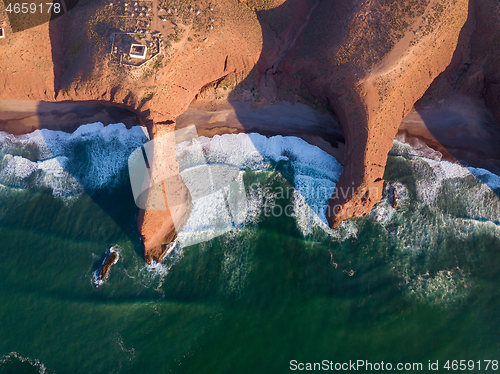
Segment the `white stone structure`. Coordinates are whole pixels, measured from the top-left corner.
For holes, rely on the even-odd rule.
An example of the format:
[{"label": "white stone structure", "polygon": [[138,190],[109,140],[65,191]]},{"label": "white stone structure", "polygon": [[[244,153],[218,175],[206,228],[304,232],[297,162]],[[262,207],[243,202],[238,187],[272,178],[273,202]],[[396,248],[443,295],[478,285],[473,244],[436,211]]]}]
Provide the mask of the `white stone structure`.
[{"label": "white stone structure", "polygon": [[139,44],[132,44],[131,47],[129,54],[130,58],[146,59],[147,47],[143,45]]}]

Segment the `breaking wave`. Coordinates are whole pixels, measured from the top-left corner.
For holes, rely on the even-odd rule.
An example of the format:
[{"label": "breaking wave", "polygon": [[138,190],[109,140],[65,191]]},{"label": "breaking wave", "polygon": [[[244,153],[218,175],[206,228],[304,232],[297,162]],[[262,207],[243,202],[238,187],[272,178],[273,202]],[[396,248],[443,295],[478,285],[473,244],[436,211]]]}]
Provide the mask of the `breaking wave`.
[{"label": "breaking wave", "polygon": [[[207,163],[233,165],[240,169],[234,182],[210,195],[195,200],[190,218],[178,237],[179,245],[165,263],[141,269],[145,286],[164,278],[172,266],[184,256],[183,247],[209,240],[226,233],[221,239],[227,244],[222,267],[229,291],[238,295],[244,286],[251,267],[251,246],[240,244],[253,242],[252,229],[270,213],[286,214],[293,219],[304,237],[318,241],[341,241],[358,236],[359,222],[370,219],[387,231],[387,245],[397,250],[393,268],[410,298],[446,305],[462,299],[474,289],[474,278],[466,267],[441,259],[451,255],[451,247],[465,243],[473,248],[477,239],[483,236],[500,239],[500,176],[483,169],[462,166],[439,159],[396,140],[388,160],[384,197],[367,217],[343,223],[338,231],[328,228],[324,212],[343,168],[332,156],[296,137],[275,136],[270,138],[257,134],[228,134],[211,138],[199,137],[198,143],[184,142],[178,144],[177,155],[181,167],[192,165],[192,146],[201,147]],[[127,130],[123,124],[105,126],[96,123],[82,126],[72,134],[41,129],[27,135],[15,136],[0,132],[0,194],[6,199],[18,189],[50,191],[54,196],[66,198],[129,182],[125,179],[129,154],[148,140],[144,130],[138,126]],[[395,188],[399,199],[397,209],[392,208],[391,194]],[[473,258],[473,249],[460,249],[464,259]],[[4,205],[0,210],[0,216],[8,210]]]},{"label": "breaking wave", "polygon": [[[287,214],[296,218],[299,229],[306,235],[312,233],[312,227],[319,227],[338,235],[328,228],[325,213],[327,204],[342,171],[342,167],[335,158],[318,148],[297,137],[274,136],[269,138],[252,132],[251,134],[228,134],[211,138],[201,136],[196,143],[186,141],[179,144],[177,150],[177,158],[181,166],[191,164],[191,148],[201,145],[207,164],[229,164],[240,168],[240,173],[233,183],[212,194],[193,201],[193,211],[184,230],[178,235],[181,246],[191,245],[217,236],[232,229],[257,223],[262,217],[265,211],[274,211],[276,207],[276,199],[288,197],[293,205]],[[235,201],[240,205],[232,209],[227,206],[229,201]],[[281,191],[270,187],[275,182],[280,185]],[[273,175],[278,170],[280,175]]]},{"label": "breaking wave", "polygon": [[54,196],[68,196],[80,194],[84,191],[90,192],[116,183],[127,164],[127,159],[131,152],[147,140],[145,133],[142,128],[137,126],[127,130],[124,124],[116,124],[105,126],[100,122],[81,126],[72,134],[44,129],[35,131],[29,134],[16,136],[0,131],[0,184],[8,187],[35,190],[45,189],[51,192]]},{"label": "breaking wave", "polygon": [[[446,306],[465,299],[475,288],[474,278],[471,274],[475,260],[481,253],[484,242],[490,239],[500,241],[500,201],[498,192],[500,177],[484,169],[469,168],[445,161],[440,161],[420,156],[407,144],[396,141],[390,154],[386,171],[387,184],[382,201],[377,204],[372,213],[375,218],[388,232],[388,242],[396,251],[399,257],[398,264],[394,268],[401,280],[401,284],[411,298]],[[398,191],[399,201],[397,209],[393,208],[390,200],[392,187]]]}]

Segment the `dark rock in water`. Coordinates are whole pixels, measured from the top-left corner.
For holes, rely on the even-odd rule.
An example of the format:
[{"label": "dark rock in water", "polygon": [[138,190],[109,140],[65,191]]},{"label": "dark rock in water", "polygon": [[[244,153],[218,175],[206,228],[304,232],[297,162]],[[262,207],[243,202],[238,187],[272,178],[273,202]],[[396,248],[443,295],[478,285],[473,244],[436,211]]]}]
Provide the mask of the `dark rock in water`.
[{"label": "dark rock in water", "polygon": [[393,187],[392,192],[392,206],[395,210],[397,208],[398,204],[398,193],[396,187]]},{"label": "dark rock in water", "polygon": [[112,247],[109,251],[100,268],[94,272],[94,283],[97,289],[102,285],[107,277],[112,266],[118,261],[119,257],[119,253]]},{"label": "dark rock in water", "polygon": [[176,247],[177,243],[177,234],[178,233],[174,232],[173,233],[167,240],[166,238],[166,243],[161,245],[161,249],[157,253],[150,255],[146,256],[145,259],[148,265],[153,265],[159,263],[161,263],[170,252]]}]

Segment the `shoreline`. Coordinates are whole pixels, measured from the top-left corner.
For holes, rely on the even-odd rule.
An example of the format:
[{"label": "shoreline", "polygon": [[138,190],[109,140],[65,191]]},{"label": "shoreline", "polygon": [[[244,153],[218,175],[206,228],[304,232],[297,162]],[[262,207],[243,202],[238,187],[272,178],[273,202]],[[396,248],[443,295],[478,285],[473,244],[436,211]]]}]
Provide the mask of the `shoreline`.
[{"label": "shoreline", "polygon": [[[328,114],[322,114],[304,104],[294,104],[283,102],[265,107],[256,106],[249,102],[230,103],[226,101],[216,107],[209,107],[206,102],[195,102],[180,116],[176,120],[176,129],[181,129],[195,124],[198,135],[212,138],[215,135],[247,133],[257,133],[267,137],[278,135],[297,137],[312,145],[316,146],[333,157],[342,165],[344,153],[344,139],[337,121],[334,117]],[[435,128],[427,129],[431,122],[429,118],[435,118],[429,114],[421,117],[422,111],[418,112],[413,111],[402,123],[396,139],[412,146],[421,156],[459,163],[443,144],[452,144],[457,139],[463,141],[463,134],[455,136],[458,130],[452,131],[441,124],[442,114],[434,116],[438,118],[437,128],[445,127],[446,137],[433,136],[438,133]],[[145,247],[144,257],[147,263],[160,262],[169,250],[171,240],[165,238],[173,238],[176,234],[172,219],[165,211],[153,211],[141,210],[137,222],[139,232]],[[109,110],[116,107],[104,108],[102,104],[75,102],[77,103],[53,103],[44,107],[46,118],[51,118],[54,122],[44,128],[63,131],[69,133],[73,132],[92,118],[94,122],[106,123],[102,116],[110,116]],[[19,121],[23,118],[31,119],[40,116],[40,102],[21,102],[9,107],[9,111],[1,111],[4,101],[0,101],[0,126],[5,121]],[[500,176],[496,170],[479,163],[481,154],[474,152],[475,148],[487,149],[480,141],[467,147],[471,155],[468,159],[477,161],[462,166],[480,167]],[[131,112],[123,110],[119,112],[110,112],[119,117],[114,117],[113,123],[124,123],[120,115],[130,118]],[[26,133],[33,131],[30,124],[25,122],[13,132]],[[451,120],[449,126],[454,130],[455,122]],[[73,122],[68,124],[68,118],[73,118]],[[500,164],[500,157],[493,160]],[[140,123],[133,123],[134,127]]]},{"label": "shoreline", "polygon": [[46,129],[71,133],[75,131],[80,125],[96,122],[102,122],[105,126],[114,123],[122,123],[129,129],[134,126],[141,126],[139,118],[131,111],[125,108],[96,101],[78,101],[50,102],[26,100],[12,100],[0,99],[0,130],[13,135],[20,135],[30,133],[38,129]]},{"label": "shoreline", "polygon": [[[202,100],[193,102],[183,114],[176,118],[176,129],[181,129],[191,125],[195,125],[199,136],[212,137],[216,135],[246,133],[258,133],[267,137],[278,135],[298,137],[333,156],[343,165],[345,145],[341,129],[334,117],[327,114],[322,114],[305,104],[281,102],[261,108],[250,102],[237,102]],[[422,143],[433,151],[441,154],[443,160],[461,164],[465,166],[479,167],[500,175],[500,152],[487,135],[491,132],[491,125],[482,113],[475,113],[470,110],[465,114],[463,108],[424,109],[414,110],[402,121],[395,139],[408,144],[413,147],[421,147]],[[99,102],[49,102],[26,100],[2,100],[0,102],[0,130],[13,135],[27,134],[41,128],[71,133],[85,123],[102,122],[105,126],[114,123],[122,123],[129,129],[134,126],[144,126],[136,115],[128,109]]]},{"label": "shoreline", "polygon": [[307,105],[299,103],[280,102],[264,107],[257,106],[250,102],[225,102],[215,108],[210,107],[211,102],[194,101],[185,112],[176,119],[176,129],[181,129],[191,125],[195,125],[199,136],[212,137],[216,135],[246,133],[257,133],[269,137],[278,135],[287,136],[294,136],[302,139],[308,143],[316,146],[332,156],[342,165],[344,160],[345,142],[340,126],[335,118],[328,114],[322,114]]},{"label": "shoreline", "polygon": [[[488,116],[487,111],[482,111],[477,107],[468,106],[464,104],[460,106],[456,105],[442,108],[428,108],[413,110],[402,122],[395,139],[410,145],[416,149],[420,147],[422,143],[433,151],[441,153],[443,160],[459,164],[466,167],[473,167],[485,169],[500,176],[500,150],[495,141],[500,135],[500,131],[496,127],[494,120]],[[498,133],[498,137],[493,134]]]},{"label": "shoreline", "polygon": [[[231,103],[225,101],[214,109],[207,109],[208,102],[195,102],[180,116],[176,120],[176,130],[195,124],[199,136],[213,137],[215,135],[245,133],[255,132],[268,137],[277,135],[298,137],[313,145],[317,146],[334,157],[342,164],[345,146],[342,133],[336,120],[328,114],[321,114],[305,104],[292,104],[284,102],[265,107],[253,107],[250,102],[241,102]],[[81,125],[101,121],[105,126],[113,123],[124,123],[127,129],[136,126],[144,126],[134,113],[124,108],[97,102],[47,102],[24,100],[6,100],[0,99],[0,130],[13,135],[27,134],[41,128],[72,133]]]}]

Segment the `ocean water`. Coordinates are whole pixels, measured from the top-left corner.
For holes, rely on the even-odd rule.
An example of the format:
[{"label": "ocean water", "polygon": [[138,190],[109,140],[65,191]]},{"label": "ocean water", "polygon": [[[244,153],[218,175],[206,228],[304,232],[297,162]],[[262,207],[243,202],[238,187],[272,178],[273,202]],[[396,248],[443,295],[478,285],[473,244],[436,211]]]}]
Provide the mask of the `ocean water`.
[{"label": "ocean water", "polygon": [[[195,245],[179,246],[162,265],[145,266],[136,225],[137,213],[128,179],[127,156],[148,139],[140,128],[125,129],[124,125],[84,125],[72,134],[44,130],[16,137],[0,132],[0,373],[289,373],[290,361],[343,363],[352,360],[393,363],[422,363],[425,371],[430,360],[443,366],[446,360],[500,360],[500,271],[500,177],[485,171],[423,157],[396,140],[386,166],[384,199],[365,217],[342,224],[338,231],[327,228],[323,210],[343,168],[331,156],[297,138],[239,134],[200,139],[207,161],[239,166],[238,184],[244,188],[246,206],[239,220],[214,237],[204,217],[213,212],[217,196],[197,201],[184,236],[186,244],[193,233],[212,238]],[[101,289],[93,288],[92,275],[111,246],[119,247],[120,257]],[[397,209],[391,208],[391,189],[397,188],[400,199]],[[178,156],[189,155],[189,144],[178,144]]]}]

